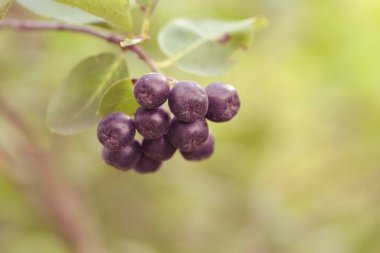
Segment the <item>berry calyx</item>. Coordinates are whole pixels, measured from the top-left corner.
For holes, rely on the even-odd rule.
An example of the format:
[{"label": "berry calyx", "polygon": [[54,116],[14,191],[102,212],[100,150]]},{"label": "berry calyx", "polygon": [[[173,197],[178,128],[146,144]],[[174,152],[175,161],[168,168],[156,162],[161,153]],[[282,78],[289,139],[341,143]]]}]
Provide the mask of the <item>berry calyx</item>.
[{"label": "berry calyx", "polygon": [[111,150],[116,151],[120,150],[133,142],[135,134],[135,128],[132,119],[125,114],[120,112],[116,112],[107,116],[102,120],[100,122],[98,126],[97,133],[98,139],[106,148]]},{"label": "berry calyx", "polygon": [[134,95],[137,101],[141,107],[149,109],[157,108],[164,104],[168,97],[170,92],[170,87],[168,82],[166,78],[162,74],[158,73],[149,73],[144,75],[139,79],[137,81],[134,88]]},{"label": "berry calyx", "polygon": [[190,81],[180,81],[173,87],[170,93],[168,100],[169,106],[171,111],[179,120],[187,122],[193,122],[198,119],[204,118],[207,112],[208,106],[208,97],[205,89],[201,87],[198,83]]},{"label": "berry calyx", "polygon": [[149,139],[156,139],[161,137],[167,133],[170,123],[170,117],[168,113],[164,109],[160,108],[154,109],[145,109],[141,107],[136,111],[134,118],[136,129],[144,138]]},{"label": "berry calyx", "polygon": [[231,120],[237,113],[240,107],[240,100],[237,92],[235,88],[229,84],[219,83],[211,83],[206,87],[206,91],[208,96],[208,110],[206,116],[206,118],[212,121],[217,122],[225,122]]}]

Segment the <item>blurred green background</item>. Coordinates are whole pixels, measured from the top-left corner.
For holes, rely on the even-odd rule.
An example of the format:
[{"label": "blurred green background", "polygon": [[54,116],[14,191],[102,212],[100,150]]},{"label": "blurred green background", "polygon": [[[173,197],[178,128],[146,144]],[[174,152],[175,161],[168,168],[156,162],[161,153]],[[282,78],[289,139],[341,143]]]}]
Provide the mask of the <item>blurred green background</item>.
[{"label": "blurred green background", "polygon": [[[242,103],[241,111],[233,121],[223,124],[210,124],[217,143],[215,155],[209,160],[199,163],[191,163],[182,159],[178,153],[154,175],[139,175],[133,172],[121,173],[103,164],[100,155],[101,147],[96,138],[95,127],[80,135],[66,137],[50,134],[45,124],[46,107],[50,98],[60,81],[75,64],[85,57],[105,51],[117,51],[116,47],[86,35],[53,32],[25,33],[0,30],[0,95],[26,123],[35,141],[34,146],[44,150],[66,182],[75,187],[88,207],[88,216],[95,220],[108,252],[163,253],[380,253],[380,2],[376,0],[227,0],[192,1],[161,0],[152,23],[152,40],[145,46],[158,60],[165,59],[158,49],[155,39],[158,29],[173,18],[181,16],[208,16],[226,19],[242,19],[255,15],[265,15],[271,24],[256,36],[253,50],[236,53],[235,58],[237,64],[231,71],[217,78],[204,78],[187,74],[170,67],[165,73],[178,79],[193,79],[205,85],[212,81],[218,80],[230,83],[238,89]],[[17,184],[8,171],[15,172],[22,183],[26,180],[27,164],[21,172],[11,166],[0,155],[0,253],[66,253],[71,251],[53,225],[44,218],[44,210],[26,200],[38,198],[38,183],[26,183],[27,187]],[[24,161],[17,151],[18,132],[0,115],[0,143],[16,160]],[[149,71],[134,55],[126,55],[134,77]],[[10,15],[30,15],[18,8],[13,8]]]}]

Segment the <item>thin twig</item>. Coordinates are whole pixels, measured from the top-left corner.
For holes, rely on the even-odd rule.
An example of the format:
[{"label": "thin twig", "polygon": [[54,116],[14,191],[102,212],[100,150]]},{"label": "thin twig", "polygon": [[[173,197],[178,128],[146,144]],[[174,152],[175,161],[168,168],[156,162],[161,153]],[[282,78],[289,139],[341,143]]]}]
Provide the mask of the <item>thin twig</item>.
[{"label": "thin twig", "polygon": [[119,45],[122,40],[123,42],[124,36],[117,34],[110,33],[106,32],[86,26],[81,26],[70,24],[64,23],[50,22],[30,20],[6,19],[0,22],[0,28],[5,28],[16,29],[26,31],[52,30],[59,31],[68,31],[87,34],[100,38],[114,44]]},{"label": "thin twig", "polygon": [[158,67],[155,62],[141,47],[137,45],[133,45],[126,48],[128,50],[132,51],[143,61],[149,66],[152,71],[157,72],[161,72],[161,71]]},{"label": "thin twig", "polygon": [[64,23],[50,22],[30,20],[6,19],[0,22],[0,28],[14,29],[26,31],[42,31],[46,30],[55,31],[67,31],[85,34],[97,37],[106,41],[119,47],[124,51],[129,51],[133,52],[143,61],[147,64],[152,71],[156,72],[160,72],[160,70],[157,66],[154,61],[140,46],[134,45],[122,48],[120,44],[125,38],[123,35],[107,32],[98,29],[93,27],[87,26],[82,26]]}]

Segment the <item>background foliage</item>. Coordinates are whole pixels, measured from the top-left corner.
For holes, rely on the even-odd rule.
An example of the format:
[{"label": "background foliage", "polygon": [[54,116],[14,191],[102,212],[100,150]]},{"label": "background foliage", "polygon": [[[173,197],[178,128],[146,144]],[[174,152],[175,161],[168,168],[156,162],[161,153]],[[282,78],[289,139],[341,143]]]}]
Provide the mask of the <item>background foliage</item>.
[{"label": "background foliage", "polygon": [[[354,1],[291,0],[287,1],[263,0],[236,0],[186,1],[162,0],[158,6],[152,24],[152,40],[145,46],[157,59],[166,59],[159,50],[155,39],[160,28],[175,16],[207,16],[238,20],[260,14],[267,16],[271,25],[257,36],[253,50],[236,53],[236,67],[217,79],[233,84],[239,91],[242,101],[241,111],[234,121],[223,125],[211,124],[217,140],[217,149],[212,159],[199,164],[185,162],[178,154],[155,175],[142,176],[131,173],[122,174],[104,165],[99,154],[101,148],[95,137],[95,128],[76,136],[67,137],[51,134],[45,124],[46,107],[52,94],[72,67],[84,58],[105,51],[118,51],[115,47],[95,38],[69,33],[19,33],[1,30],[0,35],[0,94],[27,123],[36,140],[35,145],[47,151],[65,179],[76,186],[87,203],[92,206],[90,216],[98,220],[100,230],[111,252],[153,253],[158,252],[204,253],[245,252],[278,253],[375,253],[380,251],[379,235],[380,219],[380,99],[379,50],[380,3],[376,0]],[[70,251],[51,225],[26,203],[21,191],[31,191],[35,189],[20,189],[2,172],[0,179],[0,252],[11,253],[38,252],[45,253],[65,253]],[[0,117],[0,143],[12,151],[20,137],[4,118]],[[178,79],[194,79],[205,85],[215,79],[186,74],[170,67],[165,73]],[[128,53],[129,71],[135,77],[149,71],[134,55]],[[10,15],[30,15],[19,9],[12,9]],[[0,156],[0,172],[7,165]]]}]

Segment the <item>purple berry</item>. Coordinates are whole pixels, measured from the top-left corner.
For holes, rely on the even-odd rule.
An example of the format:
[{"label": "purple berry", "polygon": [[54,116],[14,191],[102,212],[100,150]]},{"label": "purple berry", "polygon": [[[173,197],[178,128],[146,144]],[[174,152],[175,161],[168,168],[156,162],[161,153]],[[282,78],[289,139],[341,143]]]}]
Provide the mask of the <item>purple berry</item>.
[{"label": "purple berry", "polygon": [[164,104],[168,97],[170,92],[170,87],[168,82],[166,78],[162,74],[158,73],[149,73],[142,76],[136,83],[134,89],[134,94],[137,101],[142,107],[149,109],[157,108]]},{"label": "purple berry", "polygon": [[164,109],[160,108],[154,109],[145,109],[141,107],[136,111],[134,119],[135,119],[135,125],[137,130],[144,138],[149,139],[156,139],[161,137],[167,133],[170,123],[170,117],[168,113]]},{"label": "purple berry", "polygon": [[104,147],[102,153],[103,160],[109,165],[121,170],[128,170],[134,168],[141,156],[141,151],[140,144],[135,140],[129,145],[122,149],[118,151],[113,151],[108,149]]},{"label": "purple berry", "polygon": [[209,133],[207,122],[203,119],[199,119],[195,121],[190,123],[181,121],[175,117],[171,122],[168,133],[168,137],[171,143],[176,147],[182,151],[189,152],[194,151],[201,148],[206,141],[208,137]]},{"label": "purple berry", "polygon": [[142,145],[142,152],[147,156],[152,159],[159,161],[162,161],[170,159],[174,154],[176,150],[176,149],[168,139],[167,136],[160,137],[162,138],[152,140],[146,139],[143,140]]},{"label": "purple berry", "polygon": [[240,100],[237,92],[235,88],[229,84],[219,83],[211,83],[206,87],[206,91],[208,96],[208,102],[209,104],[207,113],[206,118],[212,121],[217,122],[223,122],[231,120],[237,113],[240,107]]},{"label": "purple berry", "polygon": [[198,161],[208,159],[213,154],[214,150],[214,148],[215,140],[212,134],[210,133],[207,140],[202,146],[201,148],[195,151],[189,152],[187,152],[181,151],[182,156],[187,160],[192,161]]},{"label": "purple berry", "polygon": [[142,155],[139,161],[135,167],[135,170],[140,173],[152,173],[157,171],[160,167],[162,163],[161,161],[154,160],[144,155]]},{"label": "purple berry", "polygon": [[133,142],[135,134],[135,128],[132,119],[125,114],[120,112],[116,112],[107,116],[102,120],[100,122],[98,126],[97,133],[98,138],[101,144],[102,144],[108,149],[115,151],[120,150]]},{"label": "purple berry", "polygon": [[194,82],[188,81],[181,81],[176,84],[172,89],[169,96],[168,100],[170,109],[175,116],[177,118],[182,121],[189,122],[193,122],[198,119],[204,118],[207,112],[208,106],[208,98],[205,89],[198,84]]}]

